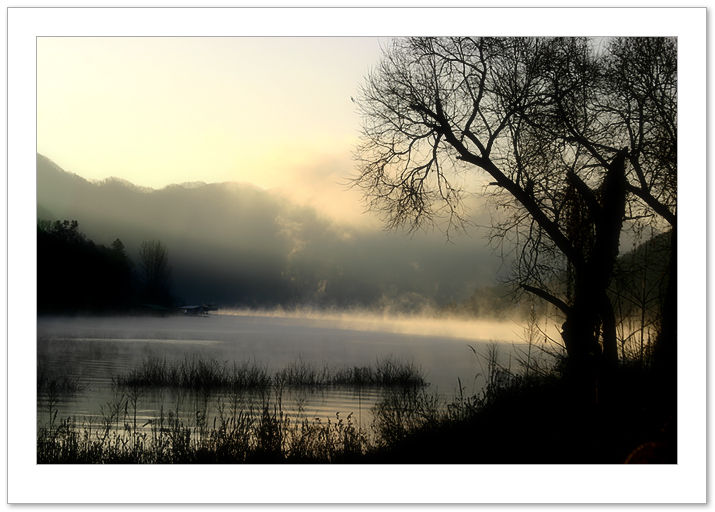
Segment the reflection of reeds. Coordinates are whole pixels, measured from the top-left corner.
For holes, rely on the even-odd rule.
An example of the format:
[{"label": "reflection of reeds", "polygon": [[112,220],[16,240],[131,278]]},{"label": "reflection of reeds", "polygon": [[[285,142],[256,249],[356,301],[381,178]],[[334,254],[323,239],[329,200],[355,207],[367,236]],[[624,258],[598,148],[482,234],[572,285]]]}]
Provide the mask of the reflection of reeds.
[{"label": "reflection of reeds", "polygon": [[222,363],[213,359],[186,358],[172,363],[162,359],[151,358],[144,361],[140,367],[116,378],[114,383],[120,387],[171,387],[196,390],[217,389],[239,390],[256,389],[267,389],[273,387],[318,387],[339,386],[404,387],[425,386],[426,383],[419,368],[412,364],[388,359],[377,361],[374,366],[357,366],[333,369],[326,366],[318,368],[311,364],[301,361],[296,362],[271,375],[265,368],[253,363],[232,364]]},{"label": "reflection of reeds", "polygon": [[37,373],[37,389],[38,393],[44,393],[49,395],[62,394],[69,394],[77,392],[81,389],[78,381],[75,377],[52,375],[43,367],[38,364]]}]

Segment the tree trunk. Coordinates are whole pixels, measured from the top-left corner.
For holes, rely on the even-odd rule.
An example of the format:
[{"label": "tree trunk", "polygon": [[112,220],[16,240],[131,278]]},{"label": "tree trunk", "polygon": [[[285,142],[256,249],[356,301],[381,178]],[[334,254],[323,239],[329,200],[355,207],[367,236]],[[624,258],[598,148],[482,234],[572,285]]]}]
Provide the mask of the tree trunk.
[{"label": "tree trunk", "polygon": [[[612,276],[619,249],[620,235],[625,214],[626,193],[625,160],[627,154],[624,149],[616,155],[609,166],[599,191],[600,197],[594,195],[589,207],[591,221],[595,227],[595,236],[591,245],[585,243],[577,249],[583,254],[584,263],[574,267],[574,290],[573,305],[567,312],[562,334],[567,349],[569,374],[577,375],[578,382],[592,389],[596,400],[598,400],[598,390],[602,380],[607,380],[612,370],[617,366],[618,358],[615,314],[607,292]],[[599,343],[599,329],[602,335],[603,347]]]},{"label": "tree trunk", "polygon": [[601,306],[602,334],[603,342],[604,364],[611,369],[616,366],[618,359],[617,334],[616,327],[616,319],[612,304],[606,293],[604,292],[601,299]]},{"label": "tree trunk", "polygon": [[573,305],[566,314],[566,319],[563,325],[562,336],[566,347],[568,359],[566,368],[567,376],[573,382],[577,396],[586,403],[597,403],[599,399],[599,370],[601,363],[601,349],[598,343],[599,310],[597,301],[594,301],[593,286],[592,280],[583,276],[583,271],[577,271],[575,276]]},{"label": "tree trunk", "polygon": [[602,211],[596,224],[597,237],[591,262],[594,267],[593,278],[598,288],[599,303],[598,308],[602,324],[603,338],[604,363],[608,369],[614,368],[618,362],[616,322],[612,304],[607,294],[612,277],[619,250],[620,236],[625,216],[626,194],[625,159],[627,154],[625,148],[617,154],[609,166],[601,188],[602,192],[601,207]]}]

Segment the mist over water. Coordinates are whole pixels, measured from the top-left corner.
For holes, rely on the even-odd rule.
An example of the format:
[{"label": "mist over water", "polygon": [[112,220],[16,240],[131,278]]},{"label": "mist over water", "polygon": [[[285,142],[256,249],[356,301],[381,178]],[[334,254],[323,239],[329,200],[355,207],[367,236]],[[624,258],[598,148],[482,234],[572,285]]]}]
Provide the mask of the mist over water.
[{"label": "mist over water", "polygon": [[[477,393],[484,384],[484,362],[472,352],[470,345],[480,354],[485,354],[489,343],[499,343],[501,362],[506,366],[513,364],[512,353],[522,342],[520,325],[515,321],[496,321],[381,314],[362,311],[324,311],[303,309],[288,312],[280,310],[231,310],[208,316],[124,317],[39,317],[38,322],[38,369],[49,376],[60,375],[75,379],[81,388],[77,393],[63,395],[57,405],[60,417],[77,416],[91,421],[116,395],[111,380],[138,367],[149,358],[179,361],[189,358],[211,359],[227,365],[249,363],[265,368],[272,373],[299,362],[322,368],[343,368],[366,365],[389,359],[413,364],[420,368],[429,385],[428,390],[448,400],[457,394],[460,382],[465,393]],[[370,408],[380,399],[381,391],[374,389],[288,390],[282,398],[283,406],[289,415],[330,418],[338,411],[345,416],[351,412],[367,428],[370,420]],[[193,396],[173,390],[143,394],[140,410],[142,418],[158,417],[160,407],[174,407],[189,416],[200,398],[213,413],[223,393]],[[44,422],[47,396],[38,395],[38,423]],[[264,396],[247,392],[243,406],[260,404]]]},{"label": "mist over water", "polygon": [[[508,343],[521,342],[524,331],[524,320],[520,318],[510,319],[480,319],[461,316],[438,316],[433,313],[413,314],[403,314],[354,309],[350,310],[326,310],[301,308],[290,310],[278,309],[267,310],[231,309],[221,309],[219,314],[232,316],[294,319],[298,322],[318,328],[333,328],[345,330],[364,331],[444,338],[451,338],[481,342]],[[542,322],[542,328],[552,337],[558,334],[555,323],[546,323]]]},{"label": "mist over water", "polygon": [[[37,155],[38,220],[78,220],[78,230],[97,243],[109,246],[118,237],[138,270],[138,250],[145,240],[159,240],[167,248],[172,269],[172,291],[178,302],[191,303],[211,302],[227,306],[262,308],[310,305],[323,308],[384,306],[409,311],[419,311],[426,306],[439,307],[465,300],[480,286],[491,284],[500,271],[501,260],[487,245],[485,234],[477,229],[461,234],[458,243],[447,243],[443,232],[438,229],[413,233],[385,232],[377,227],[356,226],[327,216],[311,205],[293,202],[279,193],[243,183],[221,183],[171,186],[158,190],[144,190],[120,180],[93,183],[65,171],[44,156]],[[342,203],[353,201],[337,195]]]}]

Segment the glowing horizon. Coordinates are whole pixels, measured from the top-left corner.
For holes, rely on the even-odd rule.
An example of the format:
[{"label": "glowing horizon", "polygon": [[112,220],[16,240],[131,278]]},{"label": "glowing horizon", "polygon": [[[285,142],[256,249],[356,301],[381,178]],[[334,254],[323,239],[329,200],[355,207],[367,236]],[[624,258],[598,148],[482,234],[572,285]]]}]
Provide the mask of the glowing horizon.
[{"label": "glowing horizon", "polygon": [[[142,187],[158,189],[174,183],[197,182],[246,182],[265,189],[285,189],[304,202],[330,202],[323,189],[343,190],[346,179],[354,169],[352,155],[359,135],[360,119],[352,100],[368,70],[380,60],[380,38],[262,37],[153,38],[117,37],[84,38],[40,37],[37,41],[37,151],[66,170],[93,181],[116,177]],[[321,205],[339,216],[355,216],[362,208],[358,201],[351,205],[343,204]]]}]

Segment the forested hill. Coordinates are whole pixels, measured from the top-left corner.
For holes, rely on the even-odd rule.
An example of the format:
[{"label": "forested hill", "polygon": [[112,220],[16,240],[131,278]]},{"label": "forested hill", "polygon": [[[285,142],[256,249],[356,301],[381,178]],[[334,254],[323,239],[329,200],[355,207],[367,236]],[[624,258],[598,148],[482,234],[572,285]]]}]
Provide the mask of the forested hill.
[{"label": "forested hill", "polygon": [[374,307],[410,311],[439,307],[450,302],[464,300],[475,288],[493,282],[502,264],[481,236],[468,236],[449,244],[440,231],[410,234],[397,231],[369,230],[339,223],[311,208],[294,203],[278,193],[246,184],[228,183],[172,185],[158,190],[141,188],[117,179],[92,182],[65,171],[44,156],[37,155],[37,180],[38,220],[78,221],[78,231],[96,244],[109,247],[117,237],[124,244],[126,255],[136,263],[141,242],[158,239],[167,248],[171,267],[174,294],[190,302],[214,302],[227,306],[267,307],[300,305],[322,307]]},{"label": "forested hill", "polygon": [[76,221],[42,221],[38,225],[37,236],[38,257],[37,261],[38,293],[37,301],[38,313],[117,312],[129,311],[137,303],[139,289],[137,285],[132,263],[125,253],[121,240],[115,240],[110,247],[93,243],[80,232]]}]

